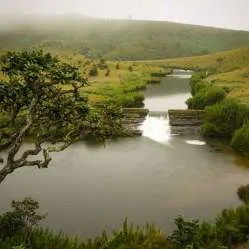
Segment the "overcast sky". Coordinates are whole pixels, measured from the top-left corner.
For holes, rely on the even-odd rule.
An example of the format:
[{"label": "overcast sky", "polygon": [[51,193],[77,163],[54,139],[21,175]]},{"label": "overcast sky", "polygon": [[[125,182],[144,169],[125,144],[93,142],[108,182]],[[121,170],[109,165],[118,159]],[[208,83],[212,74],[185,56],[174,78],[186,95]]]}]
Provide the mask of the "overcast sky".
[{"label": "overcast sky", "polygon": [[20,13],[59,14],[76,13],[94,17],[115,18],[126,18],[131,17],[134,19],[141,19],[164,20],[203,25],[239,29],[249,30],[249,0],[0,0],[0,13]]}]

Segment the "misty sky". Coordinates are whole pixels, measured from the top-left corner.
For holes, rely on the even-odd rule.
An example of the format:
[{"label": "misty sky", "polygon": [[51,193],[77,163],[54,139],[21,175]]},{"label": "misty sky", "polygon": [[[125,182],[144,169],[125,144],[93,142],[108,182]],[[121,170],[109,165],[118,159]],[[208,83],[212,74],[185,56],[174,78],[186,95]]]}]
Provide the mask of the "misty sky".
[{"label": "misty sky", "polygon": [[164,20],[203,25],[239,29],[249,30],[249,0],[0,0],[0,13],[17,13],[56,14],[77,13],[93,17],[116,18],[126,18],[131,17],[134,19],[143,19]]}]

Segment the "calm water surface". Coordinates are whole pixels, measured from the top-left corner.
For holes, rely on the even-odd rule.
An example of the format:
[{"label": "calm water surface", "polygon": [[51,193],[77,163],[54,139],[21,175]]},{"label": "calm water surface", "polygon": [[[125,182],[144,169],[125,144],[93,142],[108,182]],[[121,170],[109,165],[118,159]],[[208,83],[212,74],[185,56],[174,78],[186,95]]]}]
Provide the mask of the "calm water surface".
[{"label": "calm water surface", "polygon": [[[209,219],[213,217],[224,207],[236,206],[240,203],[236,195],[236,191],[239,186],[249,182],[249,171],[235,164],[236,159],[234,155],[226,155],[215,150],[207,144],[201,146],[194,143],[186,143],[198,139],[193,135],[179,136],[170,134],[167,117],[148,117],[141,128],[145,136],[134,138],[126,138],[107,142],[106,146],[92,146],[81,143],[75,144],[65,151],[54,155],[49,169],[41,170],[25,168],[13,173],[0,187],[0,211],[5,211],[8,207],[11,200],[30,196],[38,200],[41,205],[41,210],[49,214],[43,226],[48,226],[56,231],[61,229],[68,234],[77,234],[83,237],[87,237],[97,235],[104,229],[110,230],[119,227],[126,216],[136,224],[145,224],[145,222],[153,222],[158,226],[166,231],[170,231],[173,226],[173,219],[177,214],[203,219]],[[145,107],[154,110],[182,109],[186,108],[185,101],[189,96],[188,74],[176,70],[175,75],[165,78],[160,85],[150,86],[146,91]]]}]

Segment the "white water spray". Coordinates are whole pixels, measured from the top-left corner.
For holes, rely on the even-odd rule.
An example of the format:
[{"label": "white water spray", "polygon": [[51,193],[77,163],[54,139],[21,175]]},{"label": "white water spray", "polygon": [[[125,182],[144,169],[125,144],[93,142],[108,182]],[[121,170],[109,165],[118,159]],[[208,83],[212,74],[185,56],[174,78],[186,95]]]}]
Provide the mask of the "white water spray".
[{"label": "white water spray", "polygon": [[143,134],[143,136],[147,137],[157,142],[164,144],[169,144],[169,142],[171,138],[169,121],[167,117],[162,117],[164,116],[158,117],[152,117],[148,115],[143,123],[140,128]]}]

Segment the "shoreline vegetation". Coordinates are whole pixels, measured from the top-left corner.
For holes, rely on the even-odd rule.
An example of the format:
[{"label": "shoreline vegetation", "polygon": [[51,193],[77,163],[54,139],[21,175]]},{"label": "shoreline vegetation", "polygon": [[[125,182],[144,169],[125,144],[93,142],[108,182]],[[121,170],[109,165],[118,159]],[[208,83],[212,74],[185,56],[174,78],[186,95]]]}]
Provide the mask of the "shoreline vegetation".
[{"label": "shoreline vegetation", "polygon": [[[175,219],[176,228],[169,236],[153,225],[149,224],[143,228],[129,224],[127,220],[124,221],[122,228],[108,235],[104,231],[100,237],[93,238],[83,242],[78,238],[69,237],[61,233],[56,233],[38,226],[39,220],[45,217],[36,213],[39,207],[39,203],[27,197],[24,201],[13,202],[11,211],[0,215],[0,248],[9,249],[26,249],[30,248],[39,249],[72,249],[149,249],[171,249],[194,248],[198,249],[205,248],[209,249],[226,248],[232,248],[242,245],[246,248],[248,239],[249,229],[249,203],[249,186],[241,186],[238,190],[238,197],[244,202],[240,207],[225,209],[211,222],[200,222],[196,220],[186,219],[180,216]],[[193,97],[187,101],[189,106],[193,106],[198,109],[206,109],[206,115],[202,129],[205,135],[231,139],[232,146],[239,144],[245,153],[244,142],[237,142],[244,139],[247,128],[248,106],[228,97],[231,89],[215,85],[215,83],[207,80],[217,72],[213,70],[209,71],[206,69],[194,73],[190,81],[191,89]],[[130,63],[108,63],[109,72],[108,76],[104,76],[105,71],[96,66],[92,62],[89,66],[88,72],[90,85],[86,87],[86,91],[82,91],[83,95],[87,93],[93,106],[99,104],[97,96],[101,95],[106,102],[110,101],[113,93],[119,93],[120,99],[126,94],[136,92],[145,87],[148,80],[152,80],[152,77],[162,77],[172,72],[164,66],[150,66],[137,63],[130,65]],[[105,84],[101,81],[104,77],[108,78],[111,74],[114,67],[118,72],[122,66],[125,68],[122,76],[124,80],[117,83],[115,80],[119,77],[117,73],[113,75],[113,79]],[[100,72],[92,77],[92,73],[96,74],[93,68]],[[118,103],[126,103],[123,99]],[[139,76],[143,77],[141,80]]]},{"label": "shoreline vegetation", "polygon": [[[248,202],[236,208],[225,209],[210,222],[203,221],[203,222],[193,219],[186,219],[180,215],[175,220],[175,228],[171,234],[167,235],[153,224],[148,224],[144,227],[135,226],[126,219],[120,229],[116,230],[108,235],[104,230],[100,236],[83,241],[76,237],[70,237],[62,233],[56,233],[44,228],[39,227],[39,222],[46,217],[38,213],[39,207],[39,203],[30,198],[26,198],[22,201],[13,201],[11,205],[12,209],[0,216],[0,248],[7,249],[26,249],[30,248],[39,249],[188,249],[192,248],[201,249],[218,249],[241,248],[239,247],[248,248],[249,219],[249,207]],[[238,191],[240,196],[246,196],[243,188]]]},{"label": "shoreline vegetation", "polygon": [[[70,42],[66,39],[68,33],[61,35],[59,41],[54,39],[54,35],[45,41],[42,36],[32,37],[32,33],[9,31],[0,32],[1,48],[16,47],[20,49],[24,47],[39,47],[57,53],[59,59],[76,67],[84,77],[88,79],[89,84],[80,90],[80,94],[88,100],[91,107],[97,107],[103,104],[107,105],[120,106],[124,108],[135,107],[142,107],[144,97],[141,91],[145,89],[148,84],[156,84],[160,82],[159,78],[170,74],[172,69],[177,68],[194,70],[195,72],[190,81],[193,97],[187,101],[189,108],[206,110],[202,131],[205,136],[226,139],[235,150],[245,156],[249,155],[249,46],[233,50],[201,56],[170,59],[152,60],[158,58],[178,56],[178,57],[205,54],[223,49],[229,36],[229,45],[226,49],[243,46],[249,43],[249,32],[236,32],[240,39],[233,32],[206,28],[213,34],[209,37],[209,41],[222,41],[220,45],[206,46],[214,43],[203,40],[203,28],[199,27],[173,25],[171,30],[172,36],[175,28],[179,28],[178,34],[174,39],[181,42],[172,42],[165,43],[164,38],[158,40],[158,34],[153,33],[153,25],[148,23],[149,31],[144,32],[140,25],[134,28],[139,31],[140,40],[131,42],[131,47],[127,46],[126,38],[135,37],[130,32],[119,47],[108,36],[103,42],[99,37],[99,28],[88,37],[88,42],[92,43],[94,47],[81,46],[79,41],[84,40],[85,36],[75,36]],[[29,198],[19,201],[12,201],[11,210],[0,215],[0,248],[7,249],[166,249],[204,249],[249,248],[248,242],[249,228],[249,185],[239,187],[237,192],[238,196],[243,202],[239,207],[225,209],[210,222],[200,222],[196,220],[187,220],[180,216],[175,219],[176,228],[170,235],[166,235],[161,230],[150,224],[142,228],[129,224],[126,218],[121,228],[108,235],[104,232],[100,236],[81,242],[79,238],[72,238],[62,233],[57,233],[39,227],[39,221],[46,217],[38,213],[39,203]],[[68,85],[62,85],[64,91],[73,91]],[[5,131],[7,135],[13,133],[9,126]],[[159,56],[156,51],[164,51],[164,47],[168,49]],[[182,28],[186,29],[189,27],[188,33],[182,33]],[[1,116],[1,126],[5,121],[5,117]],[[234,38],[240,42],[234,46]],[[143,61],[133,61],[137,59],[148,59]],[[58,48],[65,53],[59,52],[54,48]],[[76,26],[73,32],[77,31],[79,26]],[[191,45],[185,42],[191,39]],[[191,38],[191,34],[194,34],[195,40]],[[106,61],[109,57],[113,61]],[[173,24],[168,23],[168,28]],[[110,23],[104,23],[105,27]],[[221,39],[217,40],[217,34]],[[1,80],[5,78],[0,75]],[[47,28],[46,24],[43,28]]]}]

